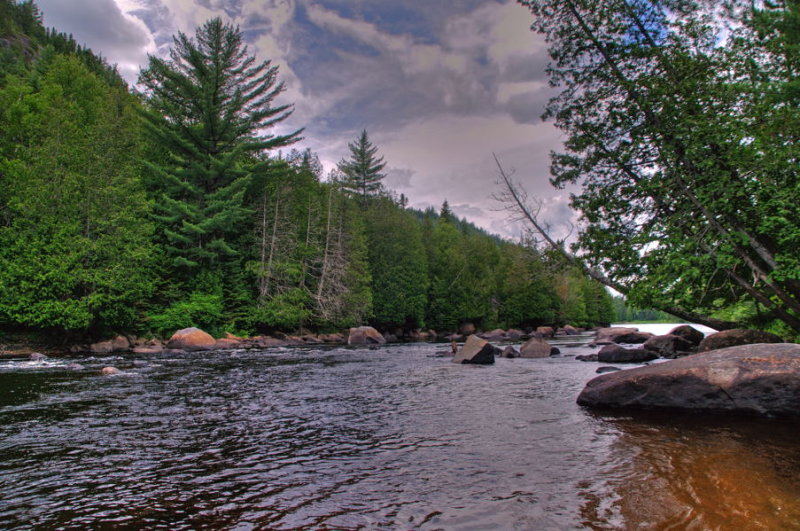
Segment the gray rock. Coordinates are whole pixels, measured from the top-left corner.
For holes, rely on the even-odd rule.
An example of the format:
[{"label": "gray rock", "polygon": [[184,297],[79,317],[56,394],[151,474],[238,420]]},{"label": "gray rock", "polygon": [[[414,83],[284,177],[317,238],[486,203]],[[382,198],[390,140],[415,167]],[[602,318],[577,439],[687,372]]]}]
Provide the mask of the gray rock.
[{"label": "gray rock", "polygon": [[587,355],[579,355],[574,358],[579,361],[590,362],[597,362],[598,360],[598,355],[596,354],[591,354]]},{"label": "gray rock", "polygon": [[800,344],[784,344],[743,345],[702,353],[671,361],[598,376],[589,382],[578,398],[578,404],[594,408],[656,409],[800,418]]},{"label": "gray rock", "polygon": [[48,358],[47,357],[47,356],[41,353],[35,352],[34,352],[29,355],[29,359],[32,361],[42,361]]},{"label": "gray rock", "polygon": [[609,366],[601,366],[603,367],[598,367],[595,372],[598,374],[602,374],[612,372],[620,371],[621,369],[617,367]]}]

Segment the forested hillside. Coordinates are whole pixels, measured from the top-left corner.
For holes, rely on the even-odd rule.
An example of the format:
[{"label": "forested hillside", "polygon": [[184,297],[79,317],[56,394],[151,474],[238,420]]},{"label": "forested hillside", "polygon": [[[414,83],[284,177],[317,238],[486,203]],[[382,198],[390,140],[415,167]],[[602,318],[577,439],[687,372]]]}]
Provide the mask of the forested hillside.
[{"label": "forested hillside", "polygon": [[34,3],[0,0],[0,324],[6,330],[26,330],[74,338],[99,337],[114,333],[169,334],[179,327],[200,326],[216,334],[335,329],[369,323],[384,330],[407,331],[425,327],[447,332],[468,321],[480,327],[519,327],[566,323],[585,327],[614,320],[609,293],[555,256],[540,252],[534,246],[508,243],[456,218],[444,201],[441,211],[414,211],[381,184],[386,163],[365,130],[356,135],[340,165],[326,176],[315,153],[292,148],[303,132],[275,135],[275,126],[290,117],[293,108],[279,99],[283,88],[277,67],[250,56],[238,30],[215,19],[201,26],[195,36],[177,35],[168,59],[151,58],[134,93],[105,61],[67,36],[44,28]]}]

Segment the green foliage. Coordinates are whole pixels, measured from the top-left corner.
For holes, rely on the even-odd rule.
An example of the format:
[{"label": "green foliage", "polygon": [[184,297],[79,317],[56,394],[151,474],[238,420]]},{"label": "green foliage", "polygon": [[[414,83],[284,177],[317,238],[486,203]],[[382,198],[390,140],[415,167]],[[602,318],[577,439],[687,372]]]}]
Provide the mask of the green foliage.
[{"label": "green foliage", "polygon": [[337,167],[343,176],[341,187],[347,193],[355,197],[359,197],[364,206],[368,197],[377,195],[383,190],[381,182],[385,176],[382,172],[386,165],[382,157],[376,157],[378,149],[370,142],[366,130],[363,130],[357,142],[347,144],[351,152],[349,160],[342,160]]},{"label": "green foliage", "polygon": [[300,131],[282,136],[264,136],[263,130],[272,127],[287,118],[291,112],[287,105],[272,107],[273,99],[283,91],[283,85],[277,82],[277,68],[267,61],[257,65],[243,44],[240,31],[216,18],[198,28],[194,40],[181,33],[175,38],[169,61],[151,56],[148,68],[141,72],[140,82],[145,89],[148,111],[144,114],[146,130],[152,142],[161,147],[165,155],[149,164],[162,245],[177,273],[198,268],[210,268],[242,253],[234,244],[243,226],[251,220],[252,212],[243,202],[253,173],[261,164],[254,156],[297,140]]},{"label": "green foliage", "polygon": [[800,241],[800,183],[797,170],[799,130],[800,7],[796,1],[754,3],[747,0],[731,0],[723,3],[694,0],[669,0],[657,3],[640,0],[606,0],[590,3],[571,0],[521,0],[536,15],[533,28],[548,39],[552,61],[551,80],[563,92],[551,101],[545,115],[567,134],[563,152],[554,154],[552,168],[554,185],[580,184],[582,190],[573,197],[572,206],[581,212],[584,226],[575,251],[626,291],[633,304],[702,314],[714,311],[713,300],[735,305],[740,300],[758,302],[773,316],[800,332],[800,259],[796,250]]},{"label": "green foliage", "polygon": [[37,63],[37,79],[10,76],[0,92],[0,128],[6,133],[0,146],[0,173],[3,177],[2,201],[4,222],[0,232],[0,319],[9,323],[71,331],[129,329],[136,325],[138,307],[153,289],[149,269],[152,258],[152,225],[146,220],[150,209],[137,178],[138,138],[133,100],[119,89],[109,87],[75,58],[57,55],[46,63]]},{"label": "green foliage", "polygon": [[223,315],[223,304],[222,297],[217,294],[210,294],[199,292],[192,292],[187,299],[176,302],[160,312],[154,313],[148,316],[148,323],[150,331],[158,333],[163,337],[168,337],[177,330],[190,327],[197,327],[215,335],[219,335],[219,328]]},{"label": "green foliage", "polygon": [[371,203],[366,213],[366,224],[369,266],[372,279],[373,315],[372,322],[378,326],[398,326],[410,329],[420,327],[424,322],[428,285],[428,266],[420,228],[413,216],[398,207],[388,199],[383,198]]}]

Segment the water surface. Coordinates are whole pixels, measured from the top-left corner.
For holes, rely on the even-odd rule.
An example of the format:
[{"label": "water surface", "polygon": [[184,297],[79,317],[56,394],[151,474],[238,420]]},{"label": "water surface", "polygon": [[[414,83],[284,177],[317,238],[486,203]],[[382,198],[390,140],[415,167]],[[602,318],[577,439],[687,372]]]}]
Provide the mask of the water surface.
[{"label": "water surface", "polygon": [[[499,359],[493,367],[461,366],[432,355],[443,346],[415,344],[369,349],[279,349],[135,357],[131,355],[38,362],[0,361],[0,529],[146,528],[151,529],[617,529],[622,528],[755,529],[800,528],[800,451],[795,424],[709,417],[596,415],[575,405],[575,398],[599,365],[575,361],[573,355],[594,352],[582,339],[557,341],[564,355],[544,360]],[[100,377],[99,369],[110,364],[124,369],[121,375]],[[85,371],[67,370],[67,363],[83,363]]]}]

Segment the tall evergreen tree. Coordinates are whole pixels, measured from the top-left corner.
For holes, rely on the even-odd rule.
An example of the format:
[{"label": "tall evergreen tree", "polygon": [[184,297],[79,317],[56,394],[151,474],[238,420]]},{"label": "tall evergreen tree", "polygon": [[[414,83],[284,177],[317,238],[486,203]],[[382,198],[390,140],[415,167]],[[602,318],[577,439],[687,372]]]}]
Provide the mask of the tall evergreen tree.
[{"label": "tall evergreen tree", "polygon": [[277,80],[278,69],[267,61],[259,63],[248,52],[239,29],[214,18],[198,28],[194,40],[179,32],[167,61],[150,55],[148,68],[142,71],[139,80],[145,91],[149,112],[144,113],[146,129],[152,141],[164,150],[160,157],[149,164],[163,246],[174,267],[185,270],[213,269],[212,265],[238,254],[234,242],[242,224],[251,221],[252,211],[244,204],[244,196],[252,174],[262,162],[254,156],[298,140],[301,130],[285,135],[264,135],[264,131],[286,119],[292,111],[289,105],[274,106],[273,101],[285,88]]},{"label": "tall evergreen tree", "polygon": [[367,198],[378,194],[382,189],[382,180],[385,176],[382,172],[386,165],[383,157],[376,157],[378,148],[371,143],[365,130],[363,130],[358,140],[347,145],[351,152],[350,159],[341,161],[338,166],[340,171],[344,174],[344,180],[341,185],[344,191],[360,198],[362,205],[366,204]]}]

